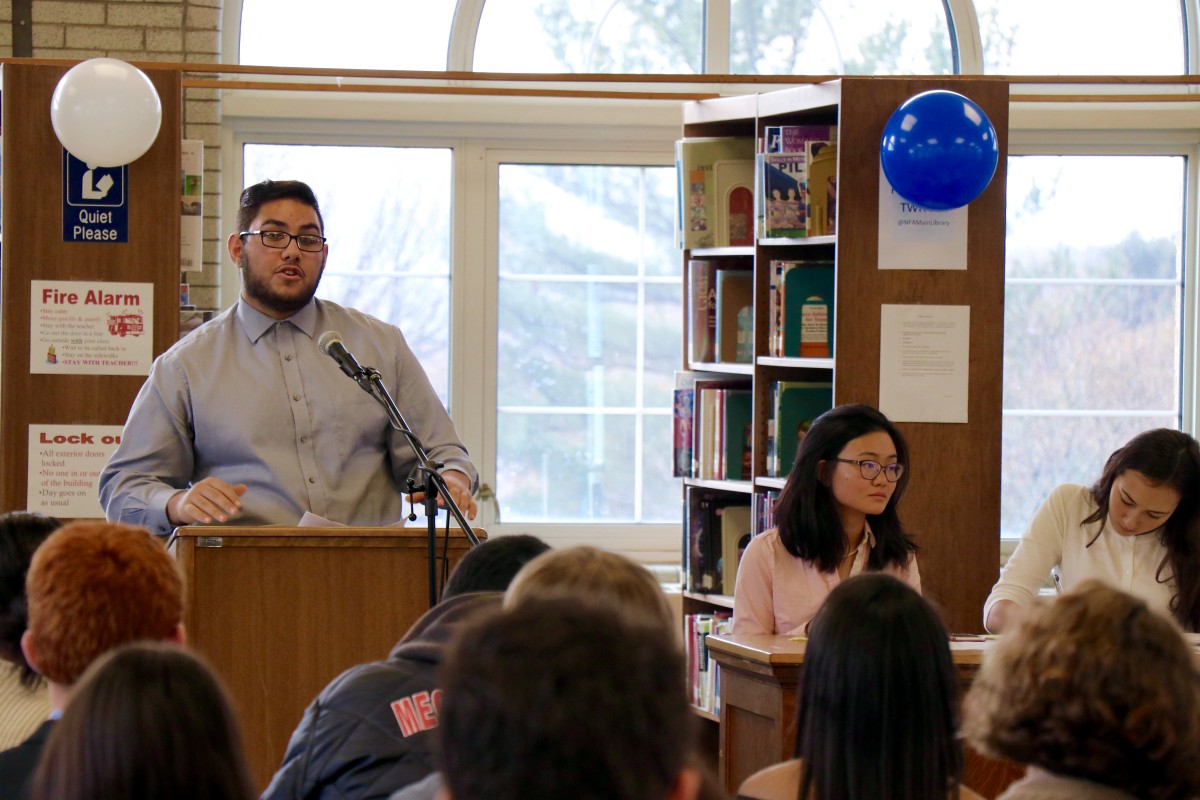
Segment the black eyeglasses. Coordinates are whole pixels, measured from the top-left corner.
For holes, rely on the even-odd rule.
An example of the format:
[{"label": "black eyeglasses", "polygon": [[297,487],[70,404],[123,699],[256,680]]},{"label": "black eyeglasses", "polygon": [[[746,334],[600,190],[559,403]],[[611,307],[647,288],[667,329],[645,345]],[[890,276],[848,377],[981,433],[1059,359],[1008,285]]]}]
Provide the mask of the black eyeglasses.
[{"label": "black eyeglasses", "polygon": [[885,465],[873,460],[858,460],[839,458],[834,458],[835,461],[859,466],[860,475],[867,480],[873,480],[883,471],[888,482],[896,483],[905,471],[904,465],[897,463]]},{"label": "black eyeglasses", "polygon": [[282,231],[257,230],[259,231],[244,231],[239,233],[240,237],[255,235],[259,236],[264,246],[275,249],[286,249],[294,239],[299,250],[307,252],[320,252],[327,241],[326,237],[310,234],[295,235]]}]

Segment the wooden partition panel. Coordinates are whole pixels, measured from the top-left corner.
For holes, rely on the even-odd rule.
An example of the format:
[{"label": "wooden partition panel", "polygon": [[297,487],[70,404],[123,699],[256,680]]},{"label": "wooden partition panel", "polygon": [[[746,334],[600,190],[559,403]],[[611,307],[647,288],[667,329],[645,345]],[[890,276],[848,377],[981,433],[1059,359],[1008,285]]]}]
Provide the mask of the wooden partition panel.
[{"label": "wooden partition panel", "polygon": [[[308,704],[330,680],[352,665],[384,659],[414,621],[428,609],[426,529],[376,528],[196,527],[180,528],[174,550],[183,571],[188,600],[185,621],[190,644],[209,659],[231,691],[242,725],[250,767],[258,790],[264,789],[281,762],[290,736]],[[448,559],[454,565],[471,546],[462,533],[452,529]]]},{"label": "wooden partition panel", "polygon": [[[840,171],[838,178],[839,231],[877,229],[880,170],[879,149],[886,121],[907,98],[936,87],[958,92],[980,105],[997,130],[1000,148],[997,171],[987,189],[968,206],[968,270],[879,270],[878,235],[843,236],[838,239],[836,340],[839,353],[871,353],[875,356],[847,362],[839,357],[834,379],[837,404],[862,402],[879,405],[880,307],[883,303],[970,306],[968,424],[899,423],[911,449],[911,480],[900,510],[906,525],[917,535],[922,548],[918,557],[924,593],[939,604],[952,631],[982,631],[981,608],[999,572],[1000,494],[1004,307],[1006,161],[1008,121],[1008,85],[1001,80],[869,78],[842,81],[839,127]],[[859,158],[845,158],[846,153],[869,154]]]},{"label": "wooden partition panel", "polygon": [[162,104],[162,126],[150,150],[128,166],[128,241],[124,243],[63,242],[63,149],[53,130],[50,115],[51,96],[68,66],[7,61],[2,67],[3,193],[3,268],[0,274],[2,350],[0,354],[0,444],[6,456],[0,464],[0,512],[26,507],[29,424],[123,424],[144,376],[30,374],[30,285],[32,280],[138,282],[154,284],[152,348],[156,356],[177,340],[179,319],[180,225],[181,74],[172,70],[143,70],[156,88]]}]

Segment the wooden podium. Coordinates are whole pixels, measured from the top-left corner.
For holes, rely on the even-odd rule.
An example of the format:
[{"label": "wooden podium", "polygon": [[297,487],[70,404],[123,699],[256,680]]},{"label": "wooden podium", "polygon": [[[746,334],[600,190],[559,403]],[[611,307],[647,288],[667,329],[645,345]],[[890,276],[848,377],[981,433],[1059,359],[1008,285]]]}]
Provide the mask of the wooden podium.
[{"label": "wooden podium", "polygon": [[[429,608],[426,528],[268,527],[196,526],[179,528],[172,549],[183,573],[187,600],[184,620],[190,644],[210,661],[230,690],[242,727],[250,769],[258,791],[264,789],[282,761],[289,738],[307,705],[328,682],[354,664],[384,659],[415,620]],[[447,555],[452,566],[471,548],[469,542],[459,529],[452,528]],[[442,536],[439,532],[438,551],[441,555]],[[486,532],[475,530],[481,540]]]}]

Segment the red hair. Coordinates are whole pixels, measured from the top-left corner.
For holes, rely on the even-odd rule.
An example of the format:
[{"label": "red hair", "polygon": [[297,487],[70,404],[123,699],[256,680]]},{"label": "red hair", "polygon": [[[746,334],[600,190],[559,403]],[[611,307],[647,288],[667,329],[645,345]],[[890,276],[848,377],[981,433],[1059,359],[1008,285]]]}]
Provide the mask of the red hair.
[{"label": "red hair", "polygon": [[72,685],[96,658],[119,645],[139,640],[166,640],[175,634],[183,616],[183,586],[180,571],[162,543],[143,527],[94,521],[79,521],[68,524],[51,535],[35,552],[27,575],[28,629],[39,672],[47,679],[63,685]]}]

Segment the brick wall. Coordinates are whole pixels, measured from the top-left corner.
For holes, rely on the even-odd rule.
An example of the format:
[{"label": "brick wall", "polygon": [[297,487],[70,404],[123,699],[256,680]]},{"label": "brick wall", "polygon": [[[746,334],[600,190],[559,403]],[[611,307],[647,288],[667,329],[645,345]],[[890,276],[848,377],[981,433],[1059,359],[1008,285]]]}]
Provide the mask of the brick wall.
[{"label": "brick wall", "polygon": [[[82,60],[102,56],[138,62],[152,61],[212,64],[220,62],[222,0],[31,0],[33,53],[27,55],[37,58]],[[221,104],[217,90],[184,88],[184,137],[205,141],[205,168],[204,271],[188,273],[193,303],[201,307],[216,307],[219,267],[225,252],[219,215]],[[13,0],[0,0],[0,55],[13,56]]]}]

